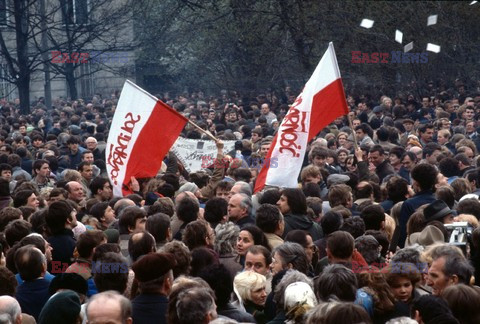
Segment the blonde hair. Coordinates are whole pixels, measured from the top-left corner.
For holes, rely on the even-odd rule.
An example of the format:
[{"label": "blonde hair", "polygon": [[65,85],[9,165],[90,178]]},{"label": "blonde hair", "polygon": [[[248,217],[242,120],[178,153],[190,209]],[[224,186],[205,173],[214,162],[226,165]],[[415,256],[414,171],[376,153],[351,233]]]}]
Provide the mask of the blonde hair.
[{"label": "blonde hair", "polygon": [[401,208],[403,204],[403,201],[399,201],[401,202],[398,202],[391,208],[390,213],[391,216],[394,220],[397,226],[399,222],[399,220]]},{"label": "blonde hair", "polygon": [[469,214],[461,214],[457,216],[454,219],[455,222],[467,222],[473,226],[475,228],[477,228],[479,226],[479,222],[477,218],[473,215]]},{"label": "blonde hair", "polygon": [[392,240],[393,234],[395,230],[396,226],[396,224],[394,218],[387,214],[385,214],[385,231],[387,235],[389,242]]},{"label": "blonde hair", "polygon": [[345,136],[347,140],[349,135],[349,134],[346,133],[346,132],[342,132],[342,131],[338,133],[336,137],[337,141],[340,136]]},{"label": "blonde hair", "polygon": [[80,173],[76,170],[71,169],[67,169],[65,172],[64,177],[65,182],[75,181],[77,182],[81,181],[82,177]]},{"label": "blonde hair", "polygon": [[234,284],[234,290],[236,294],[240,297],[242,301],[251,300],[251,292],[258,289],[263,288],[266,284],[266,277],[262,275],[252,271],[245,271],[240,273],[235,276],[233,286]]}]

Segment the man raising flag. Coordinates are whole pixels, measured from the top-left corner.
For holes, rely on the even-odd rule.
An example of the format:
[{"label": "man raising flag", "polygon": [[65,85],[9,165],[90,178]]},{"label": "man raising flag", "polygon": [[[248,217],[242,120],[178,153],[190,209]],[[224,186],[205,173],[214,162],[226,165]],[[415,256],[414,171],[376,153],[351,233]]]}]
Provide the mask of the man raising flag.
[{"label": "man raising flag", "polygon": [[[315,137],[322,129],[338,117],[348,114],[348,109],[334,48],[331,42],[326,52],[320,61],[313,74],[306,84],[302,92],[296,99],[281,124],[266,158],[267,163],[265,163],[256,181],[255,192],[260,191],[266,185],[293,188],[297,188],[297,180],[303,161],[308,141]],[[273,160],[276,163],[268,163]]]}]

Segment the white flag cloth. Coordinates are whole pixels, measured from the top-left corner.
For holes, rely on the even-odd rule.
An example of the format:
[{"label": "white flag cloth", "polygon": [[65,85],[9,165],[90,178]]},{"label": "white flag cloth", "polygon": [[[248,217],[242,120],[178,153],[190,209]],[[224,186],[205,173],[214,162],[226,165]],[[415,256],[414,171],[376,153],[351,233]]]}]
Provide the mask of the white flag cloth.
[{"label": "white flag cloth", "polygon": [[327,50],[310,78],[283,120],[278,132],[274,138],[261,171],[256,181],[255,191],[261,190],[265,184],[274,186],[296,188],[298,184],[297,180],[304,158],[308,141],[317,135],[321,130],[335,119],[348,113],[348,108],[333,45],[331,42]]}]

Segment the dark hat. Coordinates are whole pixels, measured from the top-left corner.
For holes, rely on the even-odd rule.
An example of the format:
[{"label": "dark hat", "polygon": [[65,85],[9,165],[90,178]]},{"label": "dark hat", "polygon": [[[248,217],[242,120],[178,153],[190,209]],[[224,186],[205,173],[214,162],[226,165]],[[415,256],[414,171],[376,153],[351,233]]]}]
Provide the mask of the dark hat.
[{"label": "dark hat", "polygon": [[435,201],[428,205],[424,210],[425,222],[427,223],[433,220],[440,220],[440,221],[446,216],[452,213],[452,211],[444,201],[440,200],[435,200]]},{"label": "dark hat", "polygon": [[71,291],[63,291],[56,294],[49,299],[43,308],[39,316],[38,324],[45,323],[75,323],[80,313],[81,305],[79,297],[75,292]]},{"label": "dark hat", "polygon": [[377,106],[373,108],[373,112],[376,113],[383,112],[383,107],[379,106]]},{"label": "dark hat", "polygon": [[407,118],[403,120],[402,124],[409,123],[414,124],[414,121],[412,119],[408,118]]},{"label": "dark hat", "polygon": [[174,256],[170,253],[150,253],[137,260],[132,266],[132,270],[134,271],[136,279],[141,282],[145,282],[153,280],[165,275],[168,271],[173,269],[176,265],[176,261]]},{"label": "dark hat", "polygon": [[81,275],[74,273],[61,273],[56,275],[50,283],[49,288],[49,294],[52,295],[56,293],[60,289],[68,289],[84,295],[86,295],[88,287],[87,282]]},{"label": "dark hat", "polygon": [[81,128],[75,125],[71,125],[69,126],[69,130],[71,134],[72,135],[80,135],[81,133]]}]

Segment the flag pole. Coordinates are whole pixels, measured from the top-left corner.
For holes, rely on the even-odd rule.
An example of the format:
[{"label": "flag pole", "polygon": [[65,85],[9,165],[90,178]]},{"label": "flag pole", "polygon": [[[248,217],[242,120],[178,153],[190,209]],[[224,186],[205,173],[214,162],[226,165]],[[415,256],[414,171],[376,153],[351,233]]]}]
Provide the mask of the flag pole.
[{"label": "flag pole", "polygon": [[359,147],[358,147],[356,135],[355,130],[353,127],[352,121],[350,115],[351,114],[347,114],[347,118],[349,123],[349,126],[352,131],[352,136],[353,138],[355,151],[357,151]]},{"label": "flag pole", "polygon": [[[211,134],[200,127],[193,122],[187,119],[188,123],[189,123],[193,126],[199,131],[204,134],[208,136],[208,137],[216,142],[220,141],[219,140]],[[133,82],[127,79],[126,82],[127,82],[136,88],[140,91],[152,98],[153,100],[158,101],[162,101],[137,85]],[[174,109],[166,104],[165,105],[167,106],[174,110]]]},{"label": "flag pole", "polygon": [[208,136],[208,137],[216,142],[217,142],[220,140],[218,139],[210,133],[200,127],[193,122],[189,120],[188,119],[188,123],[189,123],[199,131],[204,134]]}]

